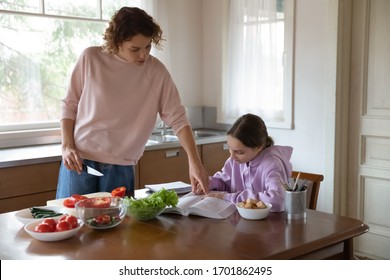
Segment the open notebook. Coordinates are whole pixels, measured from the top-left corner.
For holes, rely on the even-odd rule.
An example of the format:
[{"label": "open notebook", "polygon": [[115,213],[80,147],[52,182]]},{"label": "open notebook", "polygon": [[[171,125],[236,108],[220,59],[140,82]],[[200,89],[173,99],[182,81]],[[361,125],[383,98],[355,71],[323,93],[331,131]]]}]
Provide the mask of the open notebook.
[{"label": "open notebook", "polygon": [[191,185],[180,181],[175,181],[177,182],[173,182],[158,184],[153,184],[145,185],[145,189],[146,188],[153,192],[157,192],[161,190],[163,188],[167,190],[173,190],[178,194],[182,194],[191,192]]}]

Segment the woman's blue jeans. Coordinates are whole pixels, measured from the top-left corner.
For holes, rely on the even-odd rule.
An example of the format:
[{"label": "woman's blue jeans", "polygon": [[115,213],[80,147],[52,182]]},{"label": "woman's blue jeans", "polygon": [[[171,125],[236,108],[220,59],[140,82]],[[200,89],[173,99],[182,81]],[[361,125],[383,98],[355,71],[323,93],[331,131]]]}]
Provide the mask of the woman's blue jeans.
[{"label": "woman's blue jeans", "polygon": [[109,164],[88,160],[84,160],[84,164],[89,166],[99,171],[105,175],[103,176],[96,176],[88,174],[84,169],[79,176],[78,172],[68,170],[61,162],[56,197],[57,199],[69,197],[74,194],[86,194],[98,192],[110,192],[114,189],[121,186],[126,186],[126,196],[134,196],[134,165],[125,166]]}]

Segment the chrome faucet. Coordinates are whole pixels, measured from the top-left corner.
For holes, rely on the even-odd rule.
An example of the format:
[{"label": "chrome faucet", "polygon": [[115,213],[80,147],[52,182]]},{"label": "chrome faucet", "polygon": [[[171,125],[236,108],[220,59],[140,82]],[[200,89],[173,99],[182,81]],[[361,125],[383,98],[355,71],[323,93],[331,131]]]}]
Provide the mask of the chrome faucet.
[{"label": "chrome faucet", "polygon": [[167,134],[167,127],[165,123],[163,122],[161,133],[162,137],[163,136]]}]

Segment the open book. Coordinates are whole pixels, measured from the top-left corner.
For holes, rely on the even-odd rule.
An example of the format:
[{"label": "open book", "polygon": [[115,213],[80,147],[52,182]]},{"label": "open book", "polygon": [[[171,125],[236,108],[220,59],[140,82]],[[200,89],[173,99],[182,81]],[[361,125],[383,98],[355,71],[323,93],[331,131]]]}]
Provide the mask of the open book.
[{"label": "open book", "polygon": [[231,202],[216,198],[212,197],[208,197],[204,195],[196,195],[193,193],[189,193],[184,196],[179,198],[179,201],[176,207],[167,207],[163,213],[171,213],[183,215],[183,216],[194,215],[217,219],[225,219],[236,211],[236,206]]}]

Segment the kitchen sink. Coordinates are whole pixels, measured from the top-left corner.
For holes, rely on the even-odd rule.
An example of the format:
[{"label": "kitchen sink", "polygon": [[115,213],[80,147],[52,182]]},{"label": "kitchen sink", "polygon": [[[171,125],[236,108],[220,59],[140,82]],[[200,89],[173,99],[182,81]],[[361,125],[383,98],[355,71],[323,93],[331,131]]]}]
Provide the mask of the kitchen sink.
[{"label": "kitchen sink", "polygon": [[154,134],[149,137],[149,141],[154,141],[158,143],[176,142],[178,142],[179,141],[177,136],[175,135],[166,134],[164,135],[158,135]]},{"label": "kitchen sink", "polygon": [[220,130],[202,129],[195,129],[197,130],[193,130],[193,132],[195,139],[200,139],[208,137],[226,136],[226,131]]},{"label": "kitchen sink", "polygon": [[[175,142],[179,142],[178,138],[175,134],[174,136],[172,129],[167,129],[167,130],[156,132],[151,135],[148,140],[147,145],[153,145],[167,143]],[[195,140],[204,139],[210,137],[226,136],[226,131],[221,130],[205,129],[197,129],[193,130],[193,132]]]},{"label": "kitchen sink", "polygon": [[155,140],[153,140],[149,139],[147,142],[146,146],[154,145],[159,144],[159,141]]}]

